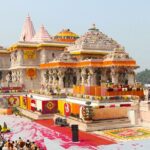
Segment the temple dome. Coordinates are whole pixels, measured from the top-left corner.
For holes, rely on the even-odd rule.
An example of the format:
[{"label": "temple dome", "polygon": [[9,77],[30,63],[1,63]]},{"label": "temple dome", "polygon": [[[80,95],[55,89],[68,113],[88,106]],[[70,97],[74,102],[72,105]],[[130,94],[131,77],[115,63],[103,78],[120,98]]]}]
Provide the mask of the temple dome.
[{"label": "temple dome", "polygon": [[89,31],[85,33],[85,34],[75,41],[75,44],[69,47],[68,50],[71,51],[85,51],[83,52],[87,51],[90,52],[91,50],[91,54],[93,52],[110,52],[114,50],[116,48],[120,47],[120,43],[119,45],[116,41],[104,34],[95,27],[95,23],[93,26],[93,27],[88,30]]},{"label": "temple dome", "polygon": [[35,35],[32,40],[32,42],[43,42],[50,41],[53,39],[51,37],[43,25],[42,25],[39,30]]},{"label": "temple dome", "polygon": [[75,42],[76,39],[80,37],[79,36],[71,31],[69,30],[71,29],[63,29],[62,31],[55,35],[54,40],[60,42],[66,42],[70,43]]}]

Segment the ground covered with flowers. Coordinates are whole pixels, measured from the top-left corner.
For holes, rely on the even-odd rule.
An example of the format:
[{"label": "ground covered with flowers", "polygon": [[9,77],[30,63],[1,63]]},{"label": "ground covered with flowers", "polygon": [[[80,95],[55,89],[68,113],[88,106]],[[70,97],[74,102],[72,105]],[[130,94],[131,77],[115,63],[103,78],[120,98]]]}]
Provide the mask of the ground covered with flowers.
[{"label": "ground covered with flowers", "polygon": [[31,120],[24,117],[23,117],[12,115],[6,116],[8,115],[0,115],[0,125],[4,125],[3,124],[5,121],[7,125],[9,129],[10,127],[11,132],[5,133],[3,133],[3,135],[6,140],[10,139],[11,140],[16,140],[20,137],[26,141],[27,140],[34,141],[40,148],[42,150],[57,149],[62,150],[66,149],[73,150],[79,150],[77,149],[84,150],[127,150],[125,149],[132,150],[134,149],[139,150],[145,150],[149,149],[150,145],[150,129],[144,128],[126,128],[116,129],[112,130],[98,131],[91,133],[90,133],[79,131],[79,142],[75,143],[73,143],[71,137],[72,137],[71,130],[69,127],[63,127],[55,126],[52,120],[45,120],[31,121]]},{"label": "ground covered with flowers", "polygon": [[14,141],[18,139],[20,137],[26,141],[27,140],[34,141],[41,149],[45,150],[49,148],[46,143],[47,140],[48,142],[47,143],[51,143],[52,142],[51,146],[57,147],[57,149],[85,149],[96,150],[98,145],[105,145],[117,143],[115,141],[101,137],[98,136],[90,133],[80,131],[79,134],[79,142],[75,143],[72,142],[71,128],[67,127],[62,127],[56,126],[54,125],[52,120],[46,120],[32,121],[24,117],[23,117],[12,115],[6,116],[8,115],[0,115],[0,123],[2,126],[5,121],[7,125],[9,129],[10,127],[11,132],[5,133],[3,134],[5,139],[9,139]]},{"label": "ground covered with flowers", "polygon": [[148,138],[150,138],[150,129],[136,127],[134,128],[124,128],[111,130],[107,130],[103,132],[104,134],[105,135],[111,137],[113,137],[117,140],[124,140],[122,141],[131,140],[138,140]]}]

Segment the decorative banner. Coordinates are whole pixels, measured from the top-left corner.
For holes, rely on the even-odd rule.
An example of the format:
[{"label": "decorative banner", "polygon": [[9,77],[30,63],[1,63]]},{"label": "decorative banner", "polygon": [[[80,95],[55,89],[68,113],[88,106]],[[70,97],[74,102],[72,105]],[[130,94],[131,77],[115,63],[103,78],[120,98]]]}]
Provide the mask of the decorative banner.
[{"label": "decorative banner", "polygon": [[27,106],[27,96],[24,96],[23,99],[23,104],[26,108]]},{"label": "decorative banner", "polygon": [[82,115],[85,119],[86,115],[86,107],[84,106],[81,107]]},{"label": "decorative banner", "polygon": [[7,97],[8,102],[8,106],[13,107],[19,106],[19,97],[9,96],[11,97]]},{"label": "decorative banner", "polygon": [[71,105],[69,103],[65,103],[64,106],[64,112],[66,117],[69,116],[70,116],[71,110]]},{"label": "decorative banner", "polygon": [[32,59],[36,59],[36,51],[34,50],[24,50],[24,58],[25,60]]},{"label": "decorative banner", "polygon": [[54,103],[52,102],[48,102],[46,106],[48,108],[46,109],[52,110],[54,107]]},{"label": "decorative banner", "polygon": [[28,69],[26,71],[27,78],[28,77],[31,79],[36,78],[36,69],[32,68]]},{"label": "decorative banner", "polygon": [[33,98],[31,101],[31,110],[34,111],[36,110],[36,102]]},{"label": "decorative banner", "polygon": [[57,111],[58,106],[58,102],[56,101],[43,101],[42,104],[42,112],[43,114],[54,113]]}]

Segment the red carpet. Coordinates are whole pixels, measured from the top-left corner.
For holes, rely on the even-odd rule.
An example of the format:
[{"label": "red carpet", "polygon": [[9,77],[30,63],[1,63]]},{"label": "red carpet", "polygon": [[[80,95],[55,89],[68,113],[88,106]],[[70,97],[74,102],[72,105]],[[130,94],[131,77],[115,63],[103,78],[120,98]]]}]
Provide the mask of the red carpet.
[{"label": "red carpet", "polygon": [[[79,138],[80,142],[76,143],[72,143],[70,146],[70,143],[67,147],[67,145],[61,145],[66,148],[67,148],[71,146],[71,145],[86,146],[93,146],[95,147],[100,145],[104,145],[113,144],[117,142],[111,140],[107,138],[107,139],[103,137],[97,136],[93,134],[87,132],[81,131],[79,131]],[[71,128],[69,127],[62,127],[54,125],[54,124],[53,120],[37,120],[36,122],[55,131],[59,132],[61,134],[68,136],[70,139],[70,141],[72,137]]]}]

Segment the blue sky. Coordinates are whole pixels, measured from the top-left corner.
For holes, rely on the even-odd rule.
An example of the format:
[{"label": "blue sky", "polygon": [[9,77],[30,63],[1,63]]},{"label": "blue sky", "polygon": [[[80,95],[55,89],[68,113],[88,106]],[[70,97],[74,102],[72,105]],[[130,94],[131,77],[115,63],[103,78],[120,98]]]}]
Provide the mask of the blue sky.
[{"label": "blue sky", "polygon": [[141,66],[140,71],[146,68],[150,68],[150,61],[149,57],[150,51],[150,8],[150,0],[42,0],[6,0],[1,2],[0,17],[1,21],[0,26],[0,44],[6,47],[17,41],[18,41],[26,15],[29,13],[31,17],[36,30],[38,30],[43,23],[51,35],[54,35],[58,32],[64,28],[69,28],[80,35],[84,34],[91,25],[95,23],[98,28],[109,36],[113,38],[123,45],[133,58],[137,60],[137,63]]}]

